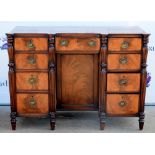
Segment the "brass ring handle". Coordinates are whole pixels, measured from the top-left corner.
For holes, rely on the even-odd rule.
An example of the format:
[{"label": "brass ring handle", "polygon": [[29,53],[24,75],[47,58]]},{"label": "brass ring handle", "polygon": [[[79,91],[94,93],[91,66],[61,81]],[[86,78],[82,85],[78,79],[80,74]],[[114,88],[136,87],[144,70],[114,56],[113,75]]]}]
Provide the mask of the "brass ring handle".
[{"label": "brass ring handle", "polygon": [[31,48],[29,49],[35,48],[35,47],[32,40],[28,40],[27,42],[26,40],[26,44],[27,48]]},{"label": "brass ring handle", "polygon": [[128,62],[128,58],[124,56],[122,57],[120,57],[119,62],[122,64],[127,64]]},{"label": "brass ring handle", "polygon": [[36,64],[36,60],[34,56],[28,56],[27,59],[28,63],[34,65],[32,64]]},{"label": "brass ring handle", "polygon": [[128,84],[128,80],[126,79],[120,79],[119,81],[119,85],[123,86]]},{"label": "brass ring handle", "polygon": [[68,40],[60,40],[60,46],[68,46],[69,42]]},{"label": "brass ring handle", "polygon": [[33,85],[37,83],[37,78],[35,77],[33,77],[33,74],[28,80],[29,84]]},{"label": "brass ring handle", "polygon": [[125,41],[121,43],[121,48],[123,49],[127,49],[129,46],[129,42]]},{"label": "brass ring handle", "polygon": [[36,105],[37,103],[33,96],[29,99],[29,105],[32,107]]},{"label": "brass ring handle", "polygon": [[126,101],[122,101],[124,100],[120,101],[119,104],[118,102],[119,106],[123,107],[127,104]]},{"label": "brass ring handle", "polygon": [[88,45],[91,47],[96,46],[96,42],[94,40],[90,40],[89,42],[88,40]]}]

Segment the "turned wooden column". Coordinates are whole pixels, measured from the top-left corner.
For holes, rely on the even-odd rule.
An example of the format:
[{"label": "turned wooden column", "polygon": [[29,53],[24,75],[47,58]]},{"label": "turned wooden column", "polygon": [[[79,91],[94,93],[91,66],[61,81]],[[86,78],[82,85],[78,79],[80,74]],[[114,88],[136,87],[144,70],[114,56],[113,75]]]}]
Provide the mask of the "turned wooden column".
[{"label": "turned wooden column", "polygon": [[55,128],[56,107],[56,70],[55,55],[54,39],[54,35],[49,35],[49,110],[50,120],[51,130],[54,130]]},{"label": "turned wooden column", "polygon": [[9,73],[8,71],[9,83],[10,97],[11,111],[10,116],[11,120],[10,120],[11,122],[12,130],[15,130],[16,128],[16,87],[15,72],[15,68],[14,55],[14,51],[13,46],[14,38],[12,34],[7,34],[8,50],[9,62],[8,67],[9,65]]},{"label": "turned wooden column", "polygon": [[101,48],[99,56],[99,109],[100,125],[100,129],[103,130],[105,126],[106,120],[105,106],[106,102],[106,81],[107,77],[106,79],[107,69],[107,35],[101,35]]},{"label": "turned wooden column", "polygon": [[147,60],[148,48],[147,43],[148,45],[148,40],[149,34],[144,34],[143,37],[142,57],[141,62],[142,62],[141,67],[141,84],[140,99],[140,105],[139,120],[139,129],[142,130],[144,125],[144,121],[145,115],[144,111],[145,101],[146,88],[147,76],[147,72],[146,68],[147,66],[146,62]]}]

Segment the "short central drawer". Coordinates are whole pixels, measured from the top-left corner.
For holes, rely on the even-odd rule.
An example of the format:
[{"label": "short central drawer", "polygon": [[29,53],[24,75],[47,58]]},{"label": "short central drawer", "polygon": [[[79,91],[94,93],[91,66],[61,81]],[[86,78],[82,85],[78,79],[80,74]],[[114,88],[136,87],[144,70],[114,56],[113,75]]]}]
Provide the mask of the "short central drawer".
[{"label": "short central drawer", "polygon": [[66,36],[68,37],[62,36],[60,37],[56,37],[56,51],[58,52],[63,51],[63,53],[65,52],[72,51],[73,53],[79,51],[87,51],[91,52],[98,51],[99,53],[100,47],[100,38],[98,37],[80,37],[76,36],[72,37]]}]

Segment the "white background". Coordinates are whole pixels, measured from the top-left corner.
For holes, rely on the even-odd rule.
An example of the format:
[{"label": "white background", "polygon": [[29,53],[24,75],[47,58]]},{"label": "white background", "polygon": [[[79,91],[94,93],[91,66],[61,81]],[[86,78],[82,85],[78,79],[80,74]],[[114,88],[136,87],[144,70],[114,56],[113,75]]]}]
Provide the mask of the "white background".
[{"label": "white background", "polygon": [[[155,21],[155,17],[154,0],[24,0],[26,1],[18,0],[1,0],[0,3],[1,6],[0,11],[0,20],[3,21],[94,21],[92,22],[101,21],[116,21],[114,22],[123,21],[137,22],[146,21]],[[131,154],[144,155],[148,154],[150,155],[154,155],[154,144],[155,134],[21,134],[0,134],[0,154],[23,155],[29,155],[27,154],[36,155],[50,154],[57,155],[105,155],[133,155]],[[1,56],[0,58],[0,64],[2,61]]]}]

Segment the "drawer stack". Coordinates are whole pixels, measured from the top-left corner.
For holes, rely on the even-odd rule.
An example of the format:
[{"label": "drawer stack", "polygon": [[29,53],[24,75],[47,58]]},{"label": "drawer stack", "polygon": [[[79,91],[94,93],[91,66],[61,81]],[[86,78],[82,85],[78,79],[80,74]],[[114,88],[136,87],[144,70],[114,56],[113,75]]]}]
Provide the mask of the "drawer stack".
[{"label": "drawer stack", "polygon": [[[143,94],[145,94],[146,80],[146,71],[147,70],[143,69],[142,64],[145,64],[145,58],[143,58],[147,55],[143,52],[147,50],[145,49],[144,51],[143,44],[143,36],[141,35],[119,35],[115,34],[117,35],[108,35],[107,40],[107,44],[105,60],[106,68],[106,80],[105,96],[104,103],[104,109],[105,113],[103,118],[104,125],[105,123],[105,115],[108,116],[139,116],[140,118],[139,114],[142,114],[144,118],[144,115],[143,111],[144,109],[144,101]],[[142,117],[141,116],[140,123],[140,129],[142,129],[144,121]],[[102,129],[105,126],[101,126]],[[142,78],[144,73],[144,78]],[[145,65],[144,69],[147,66]]]},{"label": "drawer stack", "polygon": [[107,114],[112,115],[134,115],[138,114],[139,108],[139,104],[140,82],[141,57],[142,43],[142,38],[128,38],[130,37],[115,38],[115,36],[108,38],[108,45],[107,66],[107,93],[106,110]]},{"label": "drawer stack", "polygon": [[[14,44],[14,50],[10,45],[9,50],[10,51],[11,51],[13,55],[13,60],[11,60],[11,55],[9,55],[10,61],[12,61],[14,65],[13,69],[14,69],[13,75],[9,70],[9,74],[10,82],[12,79],[14,84],[13,91],[13,95],[14,94],[13,98],[14,102],[13,101],[11,116],[12,128],[15,129],[16,127],[16,116],[36,117],[47,116],[48,116],[49,112],[49,106],[50,108],[49,101],[49,68],[48,70],[49,62],[49,56],[48,39],[48,35],[44,34],[36,34],[38,35],[32,34],[15,34],[15,35],[11,37],[14,37],[14,42],[11,43]],[[11,47],[13,50],[12,52]]]},{"label": "drawer stack", "polygon": [[26,36],[22,35],[24,36],[15,36],[14,41],[15,58],[16,74],[16,93],[17,91],[16,99],[17,113],[19,116],[22,115],[34,116],[39,115],[47,115],[48,113],[48,37],[44,38],[40,37],[38,38],[34,36]]}]

